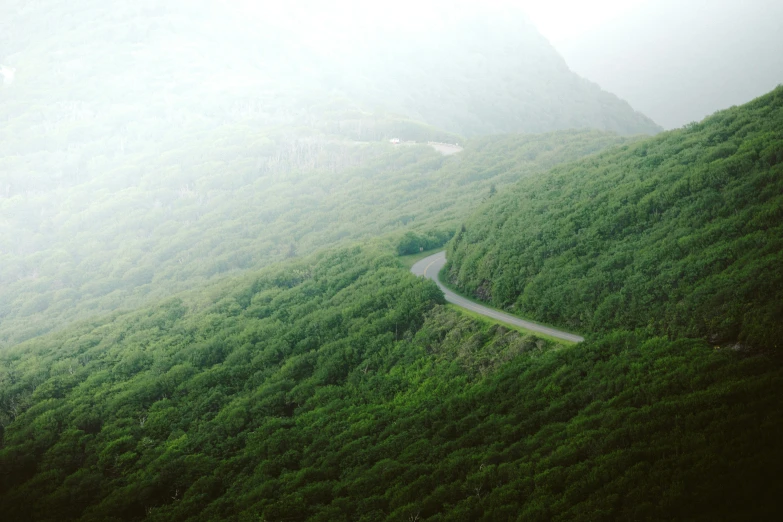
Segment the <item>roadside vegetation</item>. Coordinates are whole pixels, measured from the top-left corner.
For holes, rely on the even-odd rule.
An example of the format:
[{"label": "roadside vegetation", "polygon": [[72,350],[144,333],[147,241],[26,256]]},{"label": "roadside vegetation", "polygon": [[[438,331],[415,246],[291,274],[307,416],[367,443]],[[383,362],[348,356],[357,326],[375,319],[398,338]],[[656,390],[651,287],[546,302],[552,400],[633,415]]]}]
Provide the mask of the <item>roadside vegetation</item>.
[{"label": "roadside vegetation", "polygon": [[526,176],[540,174],[553,165],[628,142],[627,138],[597,131],[565,131],[549,134],[476,138],[465,143],[465,151],[446,158],[425,145],[398,147],[378,142],[362,144],[344,140],[308,139],[288,141],[238,135],[226,149],[198,139],[184,139],[166,155],[128,157],[133,164],[146,164],[145,170],[102,177],[67,189],[43,183],[35,191],[0,200],[0,297],[0,349],[78,320],[119,309],[132,309],[215,279],[312,253],[322,248],[387,235],[399,239],[400,254],[443,244],[452,236],[462,218],[494,192]]},{"label": "roadside vegetation", "polygon": [[[419,34],[360,31],[360,41],[319,35],[295,16],[260,16],[256,26],[215,0],[7,0],[0,31],[4,78],[0,101],[0,519],[12,521],[294,521],[335,522],[777,520],[783,480],[783,88],[677,131],[657,134],[659,127],[621,100],[573,74],[545,39],[511,10],[484,16],[486,5],[468,4]],[[448,305],[436,283],[410,274],[411,263],[440,248],[449,252],[443,280],[471,298],[586,337],[574,346],[496,323]],[[309,15],[342,38],[332,3],[308,2]],[[464,150],[445,156],[425,144],[394,144],[391,140],[456,143]]]},{"label": "roadside vegetation", "polygon": [[701,337],[716,345],[778,350],[783,336],[783,135],[783,86],[747,105],[719,112],[702,122],[559,167],[542,176],[528,178],[484,204],[463,226],[449,245],[446,280],[470,295],[528,317],[583,332],[609,332],[615,329],[639,329],[649,335]]}]

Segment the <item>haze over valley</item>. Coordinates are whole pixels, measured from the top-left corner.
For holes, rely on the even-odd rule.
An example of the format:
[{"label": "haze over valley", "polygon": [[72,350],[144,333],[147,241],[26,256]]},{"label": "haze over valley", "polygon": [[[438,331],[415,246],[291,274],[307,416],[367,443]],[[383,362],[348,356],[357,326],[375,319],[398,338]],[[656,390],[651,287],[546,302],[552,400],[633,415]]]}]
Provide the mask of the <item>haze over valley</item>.
[{"label": "haze over valley", "polygon": [[211,0],[4,0],[0,26],[0,495],[3,520],[264,520],[359,521],[536,520],[777,520],[783,458],[783,359],[783,76],[777,3],[768,1],[702,3],[647,0],[392,3]]}]

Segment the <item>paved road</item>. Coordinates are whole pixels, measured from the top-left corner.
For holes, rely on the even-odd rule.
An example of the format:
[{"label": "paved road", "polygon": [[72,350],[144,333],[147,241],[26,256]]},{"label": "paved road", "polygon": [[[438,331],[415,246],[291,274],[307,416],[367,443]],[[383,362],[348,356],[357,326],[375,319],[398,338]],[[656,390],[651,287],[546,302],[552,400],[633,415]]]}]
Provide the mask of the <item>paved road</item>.
[{"label": "paved road", "polygon": [[445,250],[421,260],[414,264],[411,270],[414,275],[423,276],[434,281],[443,292],[447,301],[451,303],[481,315],[524,328],[529,330],[572,342],[580,342],[585,341],[583,337],[527,321],[491,308],[477,304],[456,294],[445,287],[438,279],[438,274],[446,262]]}]

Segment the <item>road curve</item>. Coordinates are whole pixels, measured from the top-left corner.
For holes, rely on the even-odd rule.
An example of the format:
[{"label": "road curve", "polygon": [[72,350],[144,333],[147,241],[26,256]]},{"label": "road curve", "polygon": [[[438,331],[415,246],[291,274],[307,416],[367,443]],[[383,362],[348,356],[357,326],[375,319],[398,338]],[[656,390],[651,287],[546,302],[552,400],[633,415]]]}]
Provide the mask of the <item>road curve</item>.
[{"label": "road curve", "polygon": [[410,271],[415,275],[423,276],[434,281],[443,292],[448,302],[484,316],[563,340],[574,342],[580,342],[585,341],[583,337],[551,328],[518,318],[495,309],[480,305],[456,294],[444,286],[438,279],[438,274],[446,262],[445,250],[421,260],[414,264]]}]

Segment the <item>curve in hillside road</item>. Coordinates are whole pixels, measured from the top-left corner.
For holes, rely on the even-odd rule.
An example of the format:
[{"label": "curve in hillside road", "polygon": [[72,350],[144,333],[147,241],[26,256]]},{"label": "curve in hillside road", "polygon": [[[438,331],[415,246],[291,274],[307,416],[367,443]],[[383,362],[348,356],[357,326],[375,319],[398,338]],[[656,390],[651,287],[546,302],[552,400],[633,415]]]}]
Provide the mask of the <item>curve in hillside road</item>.
[{"label": "curve in hillside road", "polygon": [[495,309],[480,305],[456,294],[444,286],[438,279],[438,274],[446,262],[445,250],[418,261],[410,270],[414,275],[423,276],[434,281],[443,292],[448,302],[487,317],[556,338],[578,343],[584,341],[583,337],[551,328],[518,318]]}]

